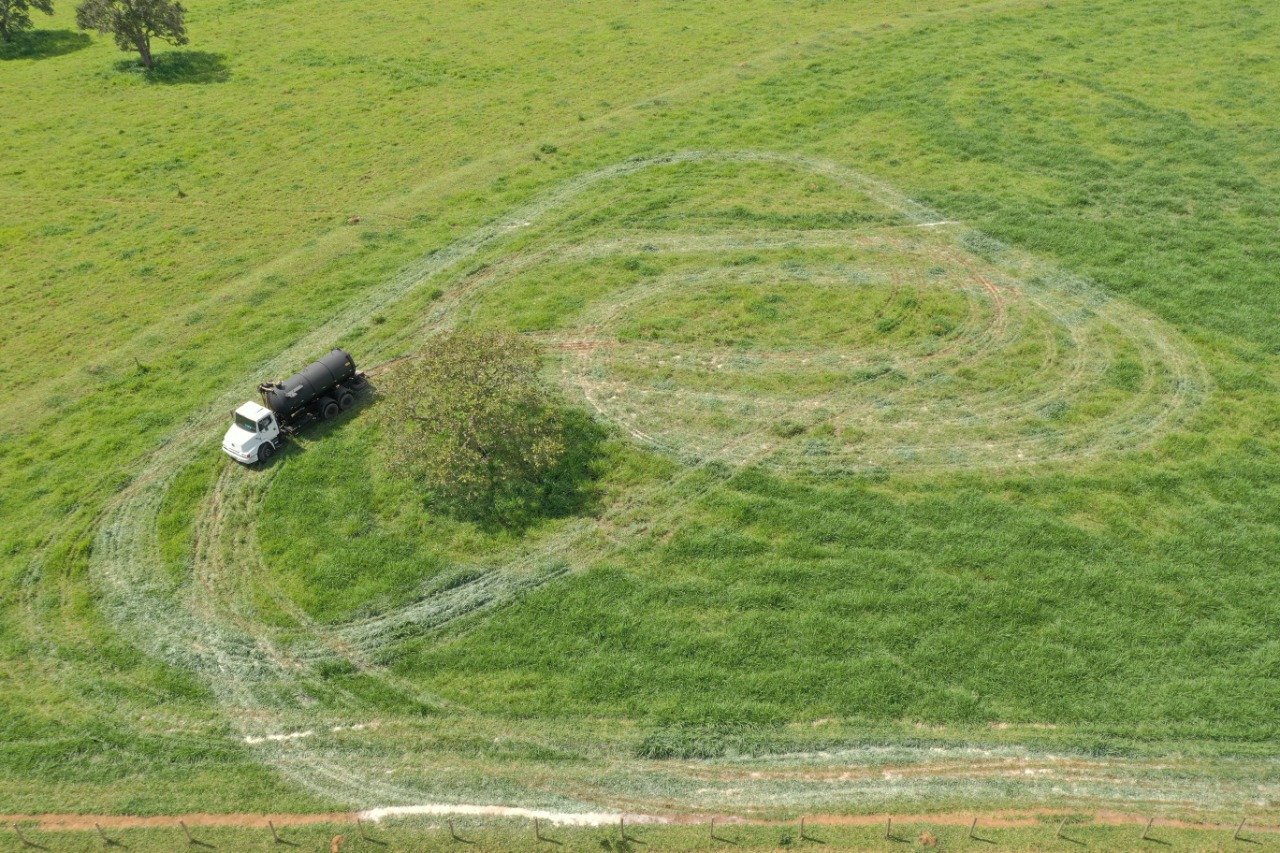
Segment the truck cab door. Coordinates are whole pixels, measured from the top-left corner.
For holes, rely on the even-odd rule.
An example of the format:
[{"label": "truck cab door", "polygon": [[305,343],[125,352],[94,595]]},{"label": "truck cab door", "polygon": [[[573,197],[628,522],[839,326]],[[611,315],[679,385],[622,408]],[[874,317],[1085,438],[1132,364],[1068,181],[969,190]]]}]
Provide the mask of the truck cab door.
[{"label": "truck cab door", "polygon": [[258,421],[258,429],[261,436],[265,439],[274,442],[279,434],[279,428],[274,415],[268,415]]}]

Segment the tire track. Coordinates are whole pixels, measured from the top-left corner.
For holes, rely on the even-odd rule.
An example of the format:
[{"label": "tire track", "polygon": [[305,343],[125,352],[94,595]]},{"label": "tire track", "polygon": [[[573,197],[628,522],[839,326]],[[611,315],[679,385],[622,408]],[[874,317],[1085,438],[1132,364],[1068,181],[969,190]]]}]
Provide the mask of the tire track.
[{"label": "tire track", "polygon": [[[468,720],[468,710],[424,696],[385,667],[387,652],[408,636],[438,640],[638,537],[668,528],[743,466],[763,465],[786,471],[887,464],[860,456],[807,458],[802,443],[775,440],[767,430],[777,418],[795,419],[809,432],[825,424],[872,419],[890,436],[872,450],[888,456],[903,449],[902,432],[950,437],[944,442],[915,441],[911,450],[935,455],[898,464],[905,470],[1003,465],[1027,440],[1002,434],[988,442],[973,436],[1088,385],[1109,365],[1098,330],[1120,335],[1143,355],[1143,385],[1111,419],[1070,435],[1081,446],[1037,454],[1061,461],[1141,446],[1189,414],[1208,389],[1196,357],[1170,330],[1086,287],[1081,297],[1047,287],[1035,292],[958,251],[941,216],[848,169],[808,158],[759,152],[686,151],[658,157],[636,158],[577,176],[408,268],[260,367],[263,375],[282,373],[347,330],[432,285],[443,285],[444,295],[418,323],[368,355],[374,362],[467,316],[484,296],[537,265],[572,256],[605,257],[634,244],[607,240],[568,241],[546,222],[591,190],[648,169],[705,162],[779,164],[832,177],[893,213],[885,228],[773,236],[750,232],[670,237],[665,244],[646,234],[627,236],[661,252],[710,255],[729,245],[798,248],[858,245],[914,259],[907,274],[888,274],[880,312],[902,293],[942,286],[925,273],[929,264],[967,272],[954,283],[968,303],[967,319],[936,350],[890,354],[889,360],[909,380],[897,390],[873,375],[813,397],[776,396],[766,417],[719,436],[671,430],[678,413],[717,396],[673,392],[647,402],[630,392],[648,417],[640,425],[603,392],[601,376],[634,351],[609,335],[610,324],[661,288],[713,286],[726,275],[716,270],[632,287],[592,307],[568,340],[592,342],[561,349],[561,377],[607,420],[640,441],[687,462],[672,481],[632,490],[597,518],[567,524],[559,536],[512,553],[501,565],[474,565],[468,578],[410,604],[338,626],[319,626],[277,586],[265,585],[270,597],[296,625],[268,626],[254,601],[266,570],[257,551],[255,521],[279,466],[264,472],[227,467],[199,512],[192,579],[177,588],[165,580],[155,527],[157,515],[181,462],[216,437],[225,410],[239,401],[241,390],[230,388],[148,461],[142,473],[111,502],[98,523],[90,571],[114,624],[149,654],[203,676],[239,733],[266,763],[307,789],[360,806],[415,805],[441,792],[429,769],[402,774],[404,749],[432,723],[405,716],[372,730],[349,721],[368,706],[358,696],[325,682],[319,671],[328,661],[347,660],[364,676],[441,713]],[[689,810],[810,803],[832,796],[902,793],[885,778],[846,779],[834,794],[831,779],[817,776],[705,778],[707,766],[639,762],[593,753],[586,771],[565,770],[565,778],[531,778],[492,762],[467,765],[493,783],[482,790],[490,800],[562,808],[590,800],[621,801],[655,786]],[[909,406],[938,388],[910,378],[1000,358],[1015,343],[1039,333],[1044,354],[1026,372],[1031,385],[1058,384],[1039,396],[1004,387],[973,395],[934,419],[931,434],[917,422],[895,426],[880,416],[882,399]],[[949,750],[968,772],[942,772],[937,753],[903,748],[898,753],[933,762],[917,790],[956,796],[1006,782],[986,779],[971,749]],[[1181,781],[1146,781],[1153,771],[1142,766],[1113,776],[1060,775],[1051,780],[1102,796],[1185,792]],[[803,372],[815,356],[782,351],[763,354],[756,362]],[[537,234],[539,227],[555,239],[504,255],[500,249],[516,235]],[[529,742],[553,749],[556,737],[531,724],[523,735]],[[805,282],[861,286],[823,272]],[[874,761],[875,753],[843,753],[835,762]],[[907,241],[899,232],[917,225],[937,225]],[[750,403],[723,393],[721,402]]]}]

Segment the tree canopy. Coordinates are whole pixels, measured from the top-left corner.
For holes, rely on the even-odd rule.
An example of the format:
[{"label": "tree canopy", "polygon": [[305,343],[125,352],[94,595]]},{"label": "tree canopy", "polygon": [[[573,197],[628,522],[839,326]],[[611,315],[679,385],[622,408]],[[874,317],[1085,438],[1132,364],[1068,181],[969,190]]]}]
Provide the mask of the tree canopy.
[{"label": "tree canopy", "polygon": [[5,42],[11,42],[14,34],[24,30],[29,29],[33,26],[30,13],[34,9],[49,15],[53,15],[53,7],[52,0],[0,0],[0,38]]},{"label": "tree canopy", "polygon": [[394,387],[386,396],[385,418],[390,426],[393,466],[404,473],[423,478],[432,491],[469,516],[501,521],[504,506],[536,495],[545,477],[559,464],[567,451],[564,415],[553,405],[548,391],[538,379],[541,355],[536,345],[517,335],[501,332],[460,330],[444,332],[432,338],[420,353],[397,372]]},{"label": "tree canopy", "polygon": [[155,37],[176,46],[188,43],[185,26],[185,8],[174,0],[82,0],[76,11],[77,26],[85,30],[93,29],[104,35],[111,34],[121,50],[138,52],[146,69],[155,68],[150,41]]}]

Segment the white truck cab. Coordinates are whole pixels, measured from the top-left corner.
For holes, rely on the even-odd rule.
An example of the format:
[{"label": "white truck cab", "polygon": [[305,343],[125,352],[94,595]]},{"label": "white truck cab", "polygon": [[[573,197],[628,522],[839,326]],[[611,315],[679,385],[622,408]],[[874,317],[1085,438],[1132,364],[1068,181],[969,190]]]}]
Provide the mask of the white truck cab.
[{"label": "white truck cab", "polygon": [[224,437],[223,450],[236,461],[246,464],[267,461],[281,443],[280,427],[275,415],[270,409],[253,402],[247,402],[233,412],[234,422]]}]

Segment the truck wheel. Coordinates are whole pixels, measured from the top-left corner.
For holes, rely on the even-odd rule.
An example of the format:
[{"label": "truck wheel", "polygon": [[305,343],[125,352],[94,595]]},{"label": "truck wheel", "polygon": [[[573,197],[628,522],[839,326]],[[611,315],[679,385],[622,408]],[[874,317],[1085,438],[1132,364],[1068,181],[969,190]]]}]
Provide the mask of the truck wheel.
[{"label": "truck wheel", "polygon": [[275,450],[274,446],[270,443],[266,443],[259,448],[258,455],[258,461],[260,464],[264,464],[269,461]]},{"label": "truck wheel", "polygon": [[340,410],[337,402],[330,398],[327,398],[321,401],[321,413],[322,419],[327,420],[337,416]]},{"label": "truck wheel", "polygon": [[353,394],[349,392],[344,392],[340,397],[338,403],[341,410],[346,411],[353,407],[355,403],[355,398]]}]

